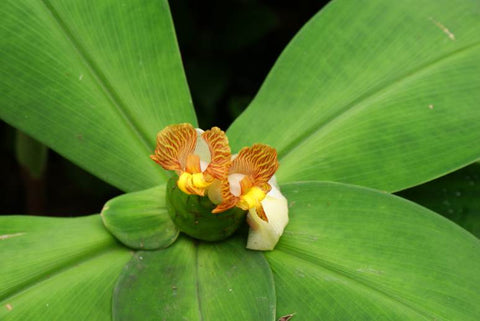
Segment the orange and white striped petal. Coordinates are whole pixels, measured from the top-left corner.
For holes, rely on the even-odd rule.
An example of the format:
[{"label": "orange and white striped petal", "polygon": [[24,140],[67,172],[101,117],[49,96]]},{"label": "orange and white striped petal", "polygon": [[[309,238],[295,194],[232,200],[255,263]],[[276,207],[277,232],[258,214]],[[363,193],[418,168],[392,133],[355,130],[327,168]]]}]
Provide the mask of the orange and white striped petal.
[{"label": "orange and white striped petal", "polygon": [[278,168],[277,154],[275,149],[267,145],[261,144],[255,144],[251,147],[244,147],[234,159],[228,173],[228,179],[223,182],[220,189],[221,197],[221,203],[211,212],[216,213],[222,212],[235,206],[247,210],[255,208],[261,219],[268,222],[268,218],[263,210],[261,201],[265,198],[271,187],[268,182]]},{"label": "orange and white striped petal", "polygon": [[217,127],[213,127],[212,129],[204,132],[201,136],[207,145],[210,152],[210,160],[208,165],[204,172],[206,176],[211,177],[215,179],[222,180],[226,178],[228,173],[229,168],[231,164],[231,152],[229,144],[228,139],[225,133]]},{"label": "orange and white striped petal", "polygon": [[185,171],[187,164],[188,156],[193,154],[196,145],[197,137],[197,133],[191,124],[185,123],[168,126],[157,134],[157,143],[154,155],[149,157],[167,170],[172,170],[176,171],[178,175]]},{"label": "orange and white striped petal", "polygon": [[195,128],[190,124],[185,123],[169,126],[158,133],[155,154],[150,157],[165,169],[170,170],[174,170],[179,176],[177,183],[178,187],[184,192],[188,194],[204,195],[207,188],[212,184],[215,179],[225,180],[231,161],[231,155],[227,137],[218,127],[214,127],[210,130],[204,131]]}]

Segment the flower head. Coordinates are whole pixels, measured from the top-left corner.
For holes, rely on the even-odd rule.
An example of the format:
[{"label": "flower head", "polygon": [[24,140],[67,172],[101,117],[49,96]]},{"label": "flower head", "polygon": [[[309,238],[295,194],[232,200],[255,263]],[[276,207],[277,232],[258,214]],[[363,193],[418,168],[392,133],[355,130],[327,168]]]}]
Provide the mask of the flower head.
[{"label": "flower head", "polygon": [[185,193],[203,196],[207,188],[216,180],[224,180],[227,174],[228,168],[231,162],[231,153],[227,138],[224,132],[217,127],[204,131],[200,129],[196,129],[190,124],[185,123],[168,126],[157,134],[157,145],[155,150],[155,154],[150,156],[153,160],[162,166],[165,170],[173,170],[178,174],[179,178],[177,182],[178,187]]},{"label": "flower head", "polygon": [[256,144],[251,147],[244,147],[234,158],[228,172],[228,179],[222,182],[221,191],[221,203],[212,212],[216,213],[224,211],[235,206],[239,207],[245,210],[255,208],[260,218],[268,222],[268,218],[266,216],[261,203],[271,188],[270,184],[268,183],[278,168],[277,154],[275,149],[267,145],[261,144]]},{"label": "flower head", "polygon": [[[209,227],[219,228],[218,221],[213,214],[223,213],[220,220],[225,223],[225,217],[239,217],[232,208],[248,211],[247,221],[250,226],[247,248],[261,250],[270,250],[274,248],[288,222],[288,206],[275,181],[274,175],[279,166],[276,149],[264,144],[257,144],[241,149],[239,153],[232,157],[225,133],[216,127],[206,131],[194,128],[189,124],[170,125],[158,133],[155,154],[150,157],[165,169],[175,171],[179,176],[176,184],[183,194],[203,196],[207,195],[214,207],[209,216],[202,212],[206,209],[182,204],[173,204],[171,216],[182,231],[194,237],[212,241],[212,236],[218,234]],[[233,218],[232,222],[238,227],[238,220]],[[170,199],[188,199],[171,197]],[[203,235],[206,230],[210,235]],[[196,219],[203,218],[201,223]],[[221,225],[223,230],[228,227]]]},{"label": "flower head", "polygon": [[233,159],[229,169],[227,179],[221,182],[220,195],[214,193],[219,190],[212,187],[209,191],[209,197],[214,201],[222,200],[212,212],[219,213],[235,206],[248,211],[247,221],[250,226],[247,248],[259,250],[272,250],[283,233],[284,228],[288,222],[288,205],[286,199],[280,192],[275,180],[274,175],[279,166],[275,149],[265,144],[255,144],[251,147],[244,147]]}]

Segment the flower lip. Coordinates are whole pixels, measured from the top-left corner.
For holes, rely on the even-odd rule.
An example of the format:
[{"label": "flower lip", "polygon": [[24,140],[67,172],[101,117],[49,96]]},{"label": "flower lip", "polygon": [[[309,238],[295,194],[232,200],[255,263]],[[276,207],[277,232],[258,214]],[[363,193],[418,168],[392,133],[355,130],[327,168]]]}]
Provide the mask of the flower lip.
[{"label": "flower lip", "polygon": [[275,182],[275,176],[268,182],[272,187],[271,191],[270,191],[262,202],[262,206],[266,215],[270,218],[268,222],[262,219],[258,214],[255,208],[250,209],[247,215],[247,221],[250,227],[247,244],[247,249],[267,251],[268,250],[273,250],[278,242],[289,220],[288,217],[288,203],[285,197],[283,196]]},{"label": "flower lip", "polygon": [[194,194],[203,196],[207,188],[212,184],[215,179],[220,180],[225,179],[231,160],[230,161],[231,153],[227,138],[224,132],[217,127],[204,131],[193,128],[192,124],[185,123],[168,126],[157,134],[157,145],[155,150],[155,154],[149,157],[165,169],[175,171],[179,177],[177,184],[182,191],[187,194]]}]

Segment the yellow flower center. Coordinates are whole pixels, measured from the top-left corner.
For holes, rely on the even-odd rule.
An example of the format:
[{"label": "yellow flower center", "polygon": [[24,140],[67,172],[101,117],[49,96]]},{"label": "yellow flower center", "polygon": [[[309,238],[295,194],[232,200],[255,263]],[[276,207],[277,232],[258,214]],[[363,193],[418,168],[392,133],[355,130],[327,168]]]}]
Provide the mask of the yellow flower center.
[{"label": "yellow flower center", "polygon": [[216,180],[225,180],[231,161],[231,155],[227,137],[217,126],[207,131],[195,130],[191,124],[184,123],[184,124],[169,125],[157,134],[157,144],[154,155],[149,156],[166,170],[173,170],[180,176],[176,184],[184,193],[204,196],[207,188]]},{"label": "yellow flower center", "polygon": [[183,172],[179,177],[177,184],[180,190],[187,194],[194,194],[204,196],[205,190],[212,182],[207,181],[202,173],[194,173],[192,174],[188,172]]},{"label": "yellow flower center", "polygon": [[[278,167],[277,154],[275,149],[267,145],[261,144],[255,144],[250,147],[242,148],[236,158],[232,159],[227,137],[217,126],[207,131],[195,130],[191,124],[184,123],[168,126],[157,134],[157,144],[154,155],[149,156],[165,169],[175,171],[179,177],[177,183],[178,188],[186,194],[204,196],[207,191],[210,198],[214,197],[219,202],[211,213],[219,213],[236,206],[244,210],[256,209],[257,214],[262,220],[269,222],[261,203],[271,188],[269,182]],[[234,182],[237,175],[242,177],[237,186],[231,186],[230,179]]]},{"label": "yellow flower center", "polygon": [[251,187],[246,194],[240,196],[240,199],[237,205],[239,207],[245,210],[247,210],[251,208],[256,208],[261,206],[261,201],[265,198],[266,194],[263,190],[256,186]]}]

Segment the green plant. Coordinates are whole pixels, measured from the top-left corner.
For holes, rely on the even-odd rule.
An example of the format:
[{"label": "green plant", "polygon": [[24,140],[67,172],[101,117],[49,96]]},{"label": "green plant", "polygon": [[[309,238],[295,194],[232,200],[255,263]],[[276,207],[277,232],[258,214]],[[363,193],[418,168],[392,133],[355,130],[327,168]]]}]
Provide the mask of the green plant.
[{"label": "green plant", "polygon": [[280,166],[276,177],[290,205],[290,223],[275,250],[268,252],[247,251],[243,231],[224,242],[204,243],[181,236],[171,245],[179,233],[166,216],[164,192],[168,174],[150,160],[157,131],[172,123],[196,122],[166,1],[130,1],[9,0],[2,2],[1,118],[128,194],[109,201],[103,213],[110,231],[132,249],[151,249],[134,252],[117,241],[103,226],[99,215],[72,219],[20,216],[0,217],[0,319],[5,320],[111,320],[271,320],[292,314],[299,320],[387,319],[392,320],[475,320],[479,319],[480,240],[450,221],[418,205],[389,194],[433,179],[477,160],[480,154],[480,79],[480,6],[472,1],[371,1],[334,0],[305,26],[284,51],[252,103],[227,131],[233,151],[260,141],[278,149]]}]

